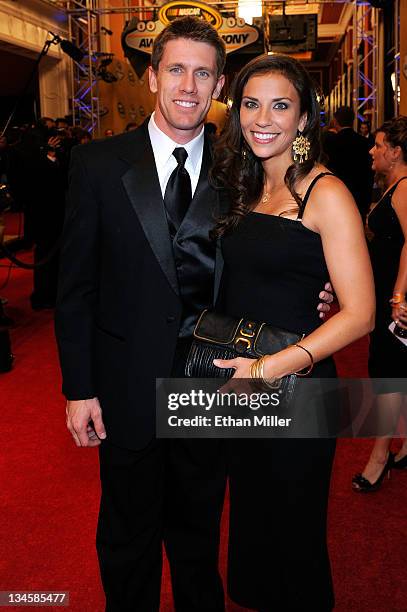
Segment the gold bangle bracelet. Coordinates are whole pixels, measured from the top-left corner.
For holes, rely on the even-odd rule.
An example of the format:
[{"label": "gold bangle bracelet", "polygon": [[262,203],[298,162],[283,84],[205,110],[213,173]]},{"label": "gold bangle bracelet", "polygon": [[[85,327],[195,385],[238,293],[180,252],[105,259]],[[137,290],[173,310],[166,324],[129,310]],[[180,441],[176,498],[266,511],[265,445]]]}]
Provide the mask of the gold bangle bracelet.
[{"label": "gold bangle bracelet", "polygon": [[263,355],[258,361],[258,367],[257,378],[261,379],[259,380],[264,380],[264,366],[265,356]]},{"label": "gold bangle bracelet", "polygon": [[312,355],[311,352],[300,344],[296,343],[297,344],[291,345],[301,349],[307,353],[310,359],[310,364],[308,368],[305,372],[299,371],[300,372],[295,372],[296,375],[301,377],[306,376],[312,372],[314,365],[314,360]]},{"label": "gold bangle bracelet", "polygon": [[264,380],[264,362],[266,358],[265,354],[251,364],[250,369],[250,375],[252,379],[259,379]]},{"label": "gold bangle bracelet", "polygon": [[250,367],[250,375],[252,379],[258,379],[259,377],[259,372],[260,362],[262,358],[259,358],[252,363]]},{"label": "gold bangle bracelet", "polygon": [[277,377],[271,377],[270,379],[266,379],[264,375],[264,367],[265,361],[268,355],[263,355],[258,359],[251,364],[250,369],[250,375],[252,379],[261,380],[264,385],[269,388],[273,390],[279,389],[281,384],[281,379]]},{"label": "gold bangle bracelet", "polygon": [[396,305],[399,304],[404,301],[405,296],[404,294],[400,292],[395,292],[397,293],[393,293],[393,295],[391,299],[390,298],[390,302],[392,305]]}]

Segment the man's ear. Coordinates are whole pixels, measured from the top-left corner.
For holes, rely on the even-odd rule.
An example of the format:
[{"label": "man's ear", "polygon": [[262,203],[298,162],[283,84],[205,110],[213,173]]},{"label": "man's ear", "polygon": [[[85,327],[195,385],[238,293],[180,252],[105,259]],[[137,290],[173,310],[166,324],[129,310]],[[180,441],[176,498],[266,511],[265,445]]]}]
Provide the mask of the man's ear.
[{"label": "man's ear", "polygon": [[150,67],[149,65],[148,70],[149,88],[152,93],[157,93],[158,88],[157,85],[157,75],[151,66]]},{"label": "man's ear", "polygon": [[307,123],[307,118],[308,118],[306,113],[304,113],[300,119],[298,127],[298,129],[301,133],[304,130]]},{"label": "man's ear", "polygon": [[214,99],[217,99],[219,96],[224,85],[225,81],[225,75],[222,75],[218,78],[217,83],[215,89],[212,95],[213,100]]}]

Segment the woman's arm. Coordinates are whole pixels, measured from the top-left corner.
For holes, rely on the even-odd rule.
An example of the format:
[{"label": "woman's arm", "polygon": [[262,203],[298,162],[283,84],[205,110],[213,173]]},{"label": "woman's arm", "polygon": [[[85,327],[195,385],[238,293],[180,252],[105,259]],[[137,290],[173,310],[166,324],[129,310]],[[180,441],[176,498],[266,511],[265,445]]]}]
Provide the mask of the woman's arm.
[{"label": "woman's arm", "polygon": [[405,299],[405,295],[407,291],[407,243],[406,239],[407,235],[407,180],[402,180],[393,194],[392,201],[393,208],[397,216],[403,232],[404,238],[404,244],[401,253],[398,272],[393,292],[393,294],[402,294],[402,299],[401,303],[393,305],[392,312],[392,318],[402,327],[407,328],[407,315]]},{"label": "woman's arm", "polygon": [[[340,311],[299,343],[311,353],[315,362],[322,360],[371,331],[374,324],[375,305],[373,276],[361,218],[350,192],[336,177],[325,177],[318,182],[313,191],[303,221],[305,226],[321,235],[324,253],[331,281],[338,299]],[[310,359],[306,352],[293,345],[267,358],[264,365],[265,378],[280,377],[309,367]],[[239,358],[224,363],[223,367],[236,367],[235,377],[250,378],[250,367],[252,360]]]}]

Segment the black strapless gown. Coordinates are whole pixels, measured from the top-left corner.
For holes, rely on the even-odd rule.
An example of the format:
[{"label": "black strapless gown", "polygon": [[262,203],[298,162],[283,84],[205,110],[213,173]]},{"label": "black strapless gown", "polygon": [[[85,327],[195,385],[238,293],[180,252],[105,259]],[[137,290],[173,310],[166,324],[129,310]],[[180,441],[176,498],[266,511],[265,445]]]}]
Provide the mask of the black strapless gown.
[{"label": "black strapless gown", "polygon": [[[230,483],[230,522],[228,587],[231,598],[243,606],[263,611],[279,612],[309,609],[318,612],[331,610],[335,606],[326,538],[326,521],[330,478],[335,449],[335,439],[241,439],[230,441],[229,465]],[[252,212],[244,217],[234,232],[223,238],[222,247],[225,264],[217,307],[220,312],[267,322],[292,331],[309,333],[321,324],[317,311],[318,295],[329,278],[319,235],[303,226],[300,221]],[[332,358],[316,364],[312,376],[327,377],[337,376]]]}]

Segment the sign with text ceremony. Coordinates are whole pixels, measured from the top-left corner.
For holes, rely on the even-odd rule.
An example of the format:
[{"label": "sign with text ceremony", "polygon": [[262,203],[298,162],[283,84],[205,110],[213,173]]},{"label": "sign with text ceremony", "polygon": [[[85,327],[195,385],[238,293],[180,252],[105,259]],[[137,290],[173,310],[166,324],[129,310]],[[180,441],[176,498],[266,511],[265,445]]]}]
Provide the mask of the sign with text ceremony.
[{"label": "sign with text ceremony", "polygon": [[[169,2],[160,8],[157,20],[141,20],[134,18],[128,23],[122,34],[122,45],[125,53],[140,79],[150,61],[154,40],[158,35],[169,23],[177,18],[185,16],[192,16],[204,19],[214,26],[225,43],[227,53],[235,52],[260,42],[262,35],[258,28],[247,24],[244,20],[232,14],[223,15],[212,6],[191,0]],[[256,53],[260,52],[256,44]]]}]

